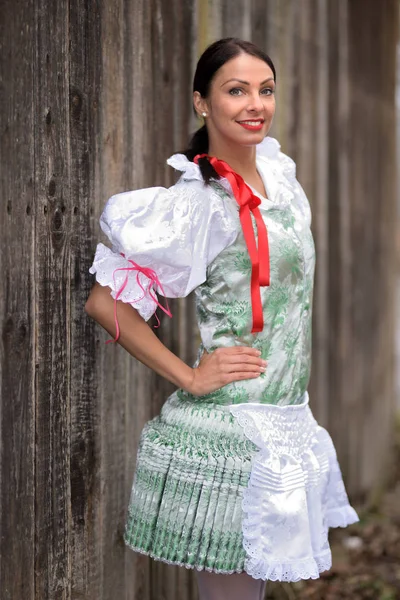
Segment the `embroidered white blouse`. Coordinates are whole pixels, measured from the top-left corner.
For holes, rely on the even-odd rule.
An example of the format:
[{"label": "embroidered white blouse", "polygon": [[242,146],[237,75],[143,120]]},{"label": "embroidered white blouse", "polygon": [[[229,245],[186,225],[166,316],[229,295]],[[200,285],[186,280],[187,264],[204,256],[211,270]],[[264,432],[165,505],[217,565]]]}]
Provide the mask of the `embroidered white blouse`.
[{"label": "embroidered white blouse", "polygon": [[[167,298],[185,297],[206,279],[207,268],[222,251],[234,242],[241,227],[237,217],[239,208],[235,202],[227,203],[213,187],[205,186],[199,167],[181,154],[174,154],[166,162],[182,174],[178,182],[169,188],[153,187],[119,193],[109,199],[100,218],[100,226],[112,244],[111,250],[102,243],[98,244],[93,264],[90,271],[101,285],[110,287],[114,298],[121,288],[128,272],[127,283],[119,298],[135,307],[146,321],[154,314],[157,304],[151,294],[145,294],[137,278],[137,271],[116,271],[130,266],[129,259],[141,266],[153,269],[163,287]],[[280,151],[280,145],[276,139],[267,136],[257,147],[257,167],[267,189],[268,199],[261,197],[262,206],[285,206],[294,201],[301,210],[310,225],[311,211],[306,195],[296,178],[294,161]],[[218,183],[231,194],[230,183],[222,177]],[[140,273],[139,280],[146,289],[146,276]]]}]

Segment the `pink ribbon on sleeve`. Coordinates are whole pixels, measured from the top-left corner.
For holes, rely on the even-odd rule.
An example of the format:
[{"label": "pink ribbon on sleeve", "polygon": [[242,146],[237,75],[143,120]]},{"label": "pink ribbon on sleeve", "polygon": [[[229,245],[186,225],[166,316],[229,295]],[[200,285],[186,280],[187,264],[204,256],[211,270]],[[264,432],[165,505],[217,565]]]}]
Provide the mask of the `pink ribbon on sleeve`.
[{"label": "pink ribbon on sleeve", "polygon": [[[143,299],[146,295],[146,293],[156,302],[157,306],[163,310],[169,317],[173,317],[166,299],[166,307],[162,306],[152,288],[154,285],[160,289],[162,295],[165,296],[165,293],[161,283],[157,275],[153,269],[146,267],[142,267],[134,261],[130,259],[126,259],[132,266],[120,267],[113,271],[113,277],[114,285],[116,288],[115,274],[120,271],[124,271],[127,272],[123,283],[116,293],[114,300],[114,317],[116,329],[116,335],[114,339],[107,340],[105,344],[112,343],[116,343],[118,340],[120,335],[120,331],[117,314],[117,304],[120,297],[127,285],[128,281],[128,276],[130,271],[137,271],[136,279],[138,284],[143,291],[143,295],[139,298],[135,299],[135,302]],[[139,276],[140,272],[149,279],[146,290],[140,281]],[[155,329],[159,327],[160,321],[156,313],[154,313],[157,320],[157,325],[154,325]],[[125,259],[125,255],[122,252],[121,254]]]}]

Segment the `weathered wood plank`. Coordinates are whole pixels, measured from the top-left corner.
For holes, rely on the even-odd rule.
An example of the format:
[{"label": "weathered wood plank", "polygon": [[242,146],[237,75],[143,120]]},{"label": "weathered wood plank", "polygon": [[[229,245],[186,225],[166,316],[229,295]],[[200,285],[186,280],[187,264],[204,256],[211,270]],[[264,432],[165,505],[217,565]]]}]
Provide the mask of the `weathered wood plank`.
[{"label": "weathered wood plank", "polygon": [[298,20],[298,4],[293,0],[267,0],[265,7],[266,12],[265,29],[265,42],[263,47],[273,60],[277,73],[276,104],[276,111],[270,135],[277,138],[280,142],[284,151],[292,155],[293,151],[292,137],[294,137],[293,124],[295,117],[293,101],[296,94],[298,82],[298,74],[296,69],[297,45],[296,28]]},{"label": "weathered wood plank", "polygon": [[[353,177],[349,178],[349,222],[351,230],[351,283],[353,292],[350,312],[353,353],[351,357],[353,370],[349,377],[351,388],[343,399],[342,411],[348,418],[349,471],[353,489],[359,492],[370,491],[389,458],[394,398],[393,366],[394,330],[394,288],[393,284],[396,210],[395,147],[395,86],[396,42],[398,34],[398,4],[393,0],[387,0],[377,12],[375,3],[371,0],[367,2],[351,2],[348,6],[349,38],[349,76],[351,84],[351,134],[349,138],[349,149]],[[358,27],[362,19],[363,28]]]},{"label": "weathered wood plank", "polygon": [[70,597],[71,572],[70,549],[70,406],[69,302],[70,294],[69,265],[69,251],[71,220],[70,193],[70,168],[68,148],[69,133],[69,64],[68,5],[64,3],[49,4],[44,2],[35,2],[35,18],[36,44],[34,102],[36,118],[34,145],[36,166],[35,273],[34,299],[37,328],[35,339],[37,368],[35,384],[36,408],[36,448],[35,495],[36,499],[35,568],[36,580],[35,599],[51,598],[65,599]]},{"label": "weathered wood plank", "polygon": [[[101,531],[101,554],[103,558],[101,580],[103,600],[111,600],[116,597],[124,598],[125,590],[133,590],[147,600],[148,596],[137,586],[137,580],[140,576],[140,569],[131,568],[129,581],[125,581],[125,559],[127,555],[122,538],[125,512],[129,494],[126,481],[127,439],[126,434],[127,426],[133,422],[126,419],[126,396],[130,383],[130,361],[125,351],[116,345],[105,345],[105,341],[109,336],[96,327],[96,336],[98,345],[96,377],[98,384],[99,407],[101,418],[100,458],[101,466],[101,516],[99,524]],[[126,151],[134,145],[129,135],[129,116],[132,109],[127,83],[133,78],[130,72],[132,58],[129,54],[129,21],[126,13],[129,3],[122,1],[111,3],[101,2],[101,41],[102,53],[99,125],[100,145],[98,164],[98,182],[97,193],[92,202],[94,219],[92,244],[93,250],[99,239],[98,219],[106,201],[112,194],[129,189],[129,175],[132,165],[131,154]]]},{"label": "weathered wood plank", "polygon": [[[173,47],[172,52],[173,56],[179,55],[182,47],[188,49],[180,61],[172,60],[172,69],[173,95],[176,100],[174,104],[173,140],[172,152],[177,152],[186,148],[190,132],[195,131],[199,124],[194,114],[192,103],[192,82],[194,74],[194,70],[198,57],[196,50],[196,14],[195,5],[185,0],[174,0],[174,10],[173,14],[174,24]],[[174,346],[182,359],[188,364],[193,364],[196,357],[196,349],[200,339],[195,320],[195,306],[193,296],[188,298],[179,300],[175,304],[175,323],[171,322],[175,339]],[[215,28],[219,27],[218,20],[213,22]]]},{"label": "weathered wood plank", "polygon": [[[328,350],[328,255],[329,251],[328,238],[328,193],[329,171],[328,167],[329,145],[329,105],[330,77],[328,60],[329,56],[329,23],[328,8],[329,0],[319,0],[317,7],[316,39],[317,49],[315,53],[316,66],[315,113],[314,141],[315,147],[315,166],[314,170],[315,184],[313,194],[310,199],[313,216],[312,228],[315,242],[317,259],[315,279],[313,321],[313,366],[310,384],[310,396],[313,400],[313,405],[316,417],[322,426],[327,426],[329,405],[328,378],[329,361]],[[302,182],[302,173],[299,169],[299,178]]]},{"label": "weathered wood plank", "polygon": [[250,40],[252,35],[251,26],[251,18],[252,14],[251,9],[251,4],[245,0],[235,0],[235,2],[231,2],[228,0],[222,0],[221,6],[222,14],[222,37],[238,37],[246,40]]},{"label": "weathered wood plank", "polygon": [[[328,352],[329,369],[327,374],[328,418],[329,429],[339,453],[339,458],[344,474],[348,475],[350,457],[348,445],[348,420],[343,421],[343,403],[346,397],[353,393],[349,378],[349,368],[353,370],[355,365],[348,360],[353,350],[352,340],[348,335],[350,330],[349,311],[346,304],[353,297],[353,282],[349,291],[349,261],[348,257],[349,237],[349,223],[345,216],[348,205],[348,192],[347,161],[352,159],[348,156],[349,106],[350,99],[346,93],[349,82],[348,63],[349,39],[347,7],[344,3],[328,3],[329,39],[328,71],[329,75],[329,122],[328,126],[329,146],[328,164],[329,168],[328,237],[328,273],[327,290],[328,342],[324,350]],[[358,431],[354,431],[353,440],[356,444]],[[337,116],[340,111],[342,117],[339,123]]]},{"label": "weathered wood plank", "polygon": [[98,144],[100,79],[101,73],[100,18],[100,6],[97,0],[88,3],[81,0],[69,0],[69,33],[70,45],[69,68],[70,190],[69,206],[71,223],[69,275],[71,290],[69,301],[70,329],[70,372],[69,381],[71,400],[70,463],[71,493],[71,528],[70,547],[71,579],[71,599],[99,600],[103,599],[101,531],[99,527],[102,506],[101,471],[101,416],[98,404],[92,400],[97,397],[95,323],[84,315],[83,308],[92,283],[87,273],[93,255],[91,216],[93,198],[97,192],[96,177],[100,149]]},{"label": "weathered wood plank", "polygon": [[267,17],[268,13],[266,0],[253,0],[250,14],[251,22],[251,35],[250,40],[264,50],[268,54],[270,50],[269,45],[269,41],[267,37]]},{"label": "weathered wood plank", "polygon": [[35,488],[34,484],[35,436],[35,411],[33,387],[35,374],[35,359],[33,343],[35,331],[35,319],[32,300],[34,280],[33,259],[33,227],[35,206],[34,185],[35,161],[31,142],[35,132],[32,98],[34,71],[34,3],[29,0],[22,5],[6,1],[2,3],[2,13],[8,17],[0,19],[0,83],[1,93],[0,128],[0,151],[3,166],[0,181],[0,238],[1,242],[0,267],[2,278],[0,289],[0,509],[0,595],[3,600],[32,599],[34,592],[34,556]]},{"label": "weathered wood plank", "polygon": [[[125,91],[126,97],[125,124],[127,135],[125,148],[126,180],[127,189],[137,189],[162,183],[162,179],[155,180],[155,148],[159,142],[154,126],[155,114],[160,112],[164,91],[156,98],[153,80],[152,56],[153,50],[153,27],[152,20],[154,8],[152,3],[143,1],[127,4],[125,9],[127,28],[125,54]],[[125,471],[125,499],[123,505],[124,518],[128,503],[135,467],[139,437],[145,422],[154,416],[152,401],[155,375],[151,370],[129,357],[127,372],[127,384],[125,392],[125,411],[126,417],[125,428],[127,456]],[[151,559],[127,548],[125,552],[126,562],[126,590],[129,598],[151,598]]]},{"label": "weathered wood plank", "polygon": [[[327,138],[321,138],[321,120],[318,114],[318,101],[324,91],[319,88],[319,71],[323,69],[327,70],[326,60],[327,56],[326,50],[322,53],[319,45],[320,41],[318,36],[321,4],[320,0],[305,0],[297,10],[292,22],[296,29],[292,51],[296,52],[292,62],[296,65],[295,84],[291,89],[291,98],[292,126],[289,136],[291,149],[286,150],[296,162],[297,176],[307,194],[310,203],[313,216],[312,229],[315,234],[316,253],[320,237],[317,230],[318,216],[323,210],[323,197],[317,202],[317,193],[318,177],[322,177],[327,168],[324,162],[326,155],[321,149],[321,144],[326,150],[328,142]],[[326,406],[328,402],[326,384],[316,394],[313,379],[318,374],[314,368],[309,388],[311,406],[317,416],[324,417],[327,425]],[[319,254],[317,254],[317,263],[315,278],[316,288],[318,284],[319,264]],[[320,356],[321,368],[326,362],[322,348]],[[326,330],[326,323],[320,321],[320,325]],[[314,311],[314,323],[318,311]],[[321,68],[318,61],[322,62]]]}]

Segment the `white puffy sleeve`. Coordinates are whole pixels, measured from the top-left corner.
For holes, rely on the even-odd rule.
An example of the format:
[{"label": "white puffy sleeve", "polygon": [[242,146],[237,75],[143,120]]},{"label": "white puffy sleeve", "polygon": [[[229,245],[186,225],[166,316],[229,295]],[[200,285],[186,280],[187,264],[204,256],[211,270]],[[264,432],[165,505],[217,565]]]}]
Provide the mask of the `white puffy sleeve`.
[{"label": "white puffy sleeve", "polygon": [[207,267],[223,249],[233,243],[238,233],[237,211],[201,181],[181,181],[168,189],[161,187],[148,188],[116,194],[109,199],[100,218],[100,225],[112,244],[111,248],[99,243],[90,271],[101,285],[110,287],[112,296],[135,307],[144,319],[148,320],[156,310],[158,303],[156,293],[169,298],[184,297],[206,280]]}]

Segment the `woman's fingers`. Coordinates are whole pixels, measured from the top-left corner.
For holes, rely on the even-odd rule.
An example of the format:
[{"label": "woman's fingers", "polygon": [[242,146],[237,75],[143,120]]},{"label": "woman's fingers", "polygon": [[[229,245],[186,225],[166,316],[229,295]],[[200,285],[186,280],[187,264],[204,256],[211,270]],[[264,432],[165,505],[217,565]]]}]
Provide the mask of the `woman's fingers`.
[{"label": "woman's fingers", "polygon": [[216,353],[221,352],[228,354],[245,354],[257,356],[260,357],[261,353],[258,349],[250,347],[244,346],[231,346],[229,347],[219,348],[215,351]]},{"label": "woman's fingers", "polygon": [[210,353],[205,350],[195,371],[193,385],[193,389],[196,390],[195,394],[200,395],[214,391],[231,382],[259,377],[266,370],[267,362],[261,358],[261,353],[256,349],[244,346],[234,346],[236,347],[219,348]]},{"label": "woman's fingers", "polygon": [[221,364],[228,365],[252,366],[266,366],[266,361],[258,357],[248,357],[242,356],[238,357],[234,356],[225,356],[220,362]]},{"label": "woman's fingers", "polygon": [[228,363],[223,366],[223,372],[228,373],[245,373],[254,372],[261,373],[266,371],[266,365],[252,364],[244,364]]},{"label": "woman's fingers", "polygon": [[220,349],[216,350],[215,354],[220,364],[229,365],[240,365],[244,367],[247,372],[248,370],[247,366],[266,367],[267,362],[260,357],[260,353],[253,348],[239,347],[235,348]]}]

